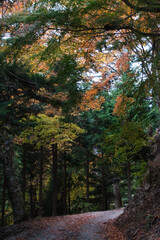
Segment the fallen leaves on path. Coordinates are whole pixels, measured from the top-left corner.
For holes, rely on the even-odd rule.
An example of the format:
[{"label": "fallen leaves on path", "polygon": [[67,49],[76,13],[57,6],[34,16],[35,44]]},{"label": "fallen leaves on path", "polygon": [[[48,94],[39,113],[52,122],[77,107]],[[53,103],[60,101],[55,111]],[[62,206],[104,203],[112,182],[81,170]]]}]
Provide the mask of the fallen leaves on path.
[{"label": "fallen leaves on path", "polygon": [[119,231],[119,230],[114,224],[114,220],[111,220],[107,222],[105,229],[105,236],[104,240],[126,240],[126,239],[123,234],[123,233]]},{"label": "fallen leaves on path", "polygon": [[[120,215],[123,211],[123,209],[119,210],[114,210],[98,212],[93,212],[74,215],[60,216],[59,217],[41,218],[34,219],[23,223],[11,226],[6,228],[4,234],[0,234],[0,239],[11,240],[102,240],[106,239],[106,232],[107,234],[106,228],[108,224],[108,220],[114,219]],[[113,238],[110,240],[124,240],[126,239],[120,238]],[[114,231],[113,232],[115,235]]]}]

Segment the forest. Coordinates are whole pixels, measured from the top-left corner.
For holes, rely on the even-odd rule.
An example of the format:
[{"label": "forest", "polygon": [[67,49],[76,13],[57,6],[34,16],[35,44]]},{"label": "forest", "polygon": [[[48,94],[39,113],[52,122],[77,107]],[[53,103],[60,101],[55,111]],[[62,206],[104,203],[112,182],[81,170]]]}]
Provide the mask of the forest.
[{"label": "forest", "polygon": [[[127,212],[132,211],[137,190],[141,187],[141,192],[146,191],[143,201],[149,197],[152,202],[151,206],[157,203],[145,217],[145,231],[160,222],[160,211],[157,207],[160,200],[160,192],[155,199],[151,197],[159,187],[158,174],[160,159],[160,14],[160,5],[159,0],[52,0],[1,0],[0,5],[0,150],[0,226],[3,227],[19,223],[30,219],[59,216],[99,211],[113,210],[128,207],[123,218],[116,224],[123,225]],[[150,238],[133,238],[129,237],[125,239],[152,239]]]}]

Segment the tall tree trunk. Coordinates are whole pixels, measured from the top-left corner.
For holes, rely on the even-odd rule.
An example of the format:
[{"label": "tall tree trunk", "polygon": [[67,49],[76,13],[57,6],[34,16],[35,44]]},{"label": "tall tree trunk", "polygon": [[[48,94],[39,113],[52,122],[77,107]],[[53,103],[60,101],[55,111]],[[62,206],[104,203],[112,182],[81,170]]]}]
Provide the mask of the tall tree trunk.
[{"label": "tall tree trunk", "polygon": [[89,157],[87,153],[86,164],[86,202],[89,203]]},{"label": "tall tree trunk", "polygon": [[101,179],[102,185],[102,209],[103,211],[107,209],[106,193],[105,176],[104,165],[104,164],[102,163],[101,167],[102,181]]},{"label": "tall tree trunk", "polygon": [[52,147],[52,169],[53,167],[52,173],[53,185],[52,190],[53,188],[52,195],[52,216],[56,216],[57,214],[57,163],[58,159],[57,148],[57,144],[53,144]]},{"label": "tall tree trunk", "polygon": [[31,218],[35,218],[37,216],[36,201],[37,203],[36,191],[35,187],[34,187],[32,182],[32,178],[30,178],[30,192],[29,190],[30,196],[30,214]]},{"label": "tall tree trunk", "polygon": [[5,209],[6,195],[6,184],[5,169],[5,164],[3,164],[3,169],[4,167],[3,173],[4,177],[3,178],[3,187],[2,200],[2,204],[1,219],[1,226],[4,226],[5,224]]},{"label": "tall tree trunk", "polygon": [[[152,56],[153,60],[152,69],[152,74],[155,82],[156,80],[157,82],[157,84],[153,92],[156,91],[157,101],[159,110],[160,112],[160,53],[160,38],[158,37],[154,37],[152,43],[152,51],[153,49]],[[160,156],[160,125],[156,132],[155,141],[156,141],[155,146],[156,144],[155,160],[158,160],[159,162]]]},{"label": "tall tree trunk", "polygon": [[26,147],[24,143],[23,148],[23,157],[22,162],[23,160],[22,176],[23,181],[22,184],[22,190],[23,200],[25,204],[26,187]]},{"label": "tall tree trunk", "polygon": [[67,194],[67,190],[66,185],[67,178],[66,165],[66,157],[64,153],[64,182],[63,197],[63,214],[66,215],[67,211],[67,198],[66,200],[67,196],[66,198]]},{"label": "tall tree trunk", "polygon": [[30,177],[30,185],[29,189],[30,201],[30,217],[33,218],[34,217],[34,213],[33,202],[33,190],[32,181]]},{"label": "tall tree trunk", "polygon": [[15,172],[15,168],[13,156],[14,156],[14,151],[12,138],[8,136],[7,138],[8,133],[6,131],[5,136],[6,138],[4,142],[4,159],[5,169],[6,183],[8,191],[10,202],[11,200],[12,210],[13,208],[14,221],[15,223],[20,221],[25,218],[24,217],[25,215],[24,204],[20,187],[18,184]]},{"label": "tall tree trunk", "polygon": [[151,78],[152,78],[151,80],[157,83],[156,84],[156,85],[153,84],[154,88],[153,86],[153,93],[156,94],[157,99],[156,99],[159,109],[160,112],[160,86],[159,88],[160,84],[160,56],[159,51],[160,53],[160,38],[158,37],[153,37],[152,42],[152,74]]},{"label": "tall tree trunk", "polygon": [[40,152],[39,167],[39,208],[38,215],[41,216],[42,216],[42,207],[43,195],[42,191],[43,185],[43,160],[44,154],[43,149],[42,147]]},{"label": "tall tree trunk", "polygon": [[117,209],[122,207],[122,203],[120,189],[119,181],[116,179],[116,180],[113,184],[113,188],[115,203],[115,208]]},{"label": "tall tree trunk", "polygon": [[70,199],[71,185],[71,180],[69,175],[68,180],[68,212],[70,215],[70,201],[71,203]]},{"label": "tall tree trunk", "polygon": [[132,201],[131,190],[131,172],[130,163],[128,160],[127,165],[127,177],[128,191],[128,203],[130,203],[131,199]]}]

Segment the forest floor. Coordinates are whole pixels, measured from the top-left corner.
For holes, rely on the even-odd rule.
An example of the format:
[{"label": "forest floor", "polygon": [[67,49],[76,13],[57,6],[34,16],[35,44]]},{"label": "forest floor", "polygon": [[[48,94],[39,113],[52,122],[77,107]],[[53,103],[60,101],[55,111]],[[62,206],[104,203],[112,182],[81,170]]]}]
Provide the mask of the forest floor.
[{"label": "forest floor", "polygon": [[11,240],[104,240],[125,240],[119,230],[112,224],[112,220],[118,217],[123,212],[123,208],[118,210],[113,210],[98,212],[92,212],[73,215],[61,216],[46,218],[39,218],[27,221],[20,224],[15,225],[5,228],[5,230],[1,231],[0,235],[0,239]]}]

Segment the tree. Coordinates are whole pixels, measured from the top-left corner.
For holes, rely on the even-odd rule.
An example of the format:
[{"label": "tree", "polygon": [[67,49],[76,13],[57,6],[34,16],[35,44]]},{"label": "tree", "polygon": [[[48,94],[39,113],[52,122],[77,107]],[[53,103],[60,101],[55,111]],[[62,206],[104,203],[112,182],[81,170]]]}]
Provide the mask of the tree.
[{"label": "tree", "polygon": [[[69,56],[62,56],[62,65],[61,64],[59,58],[56,65],[55,63],[55,75],[51,77],[47,81],[45,77],[39,74],[31,73],[30,69],[24,65],[19,63],[13,63],[8,60],[8,63],[2,56],[1,69],[1,89],[2,89],[0,105],[1,105],[0,118],[1,116],[0,123],[2,127],[2,137],[5,143],[8,143],[14,140],[14,137],[19,130],[24,128],[24,122],[21,121],[23,117],[27,117],[32,113],[36,114],[43,109],[46,104],[52,105],[57,109],[63,106],[63,110],[66,114],[79,100],[81,96],[80,91],[77,82],[81,80],[81,68],[78,68],[76,62]],[[16,199],[19,199],[19,208],[24,209],[24,205],[23,200],[20,196],[20,189],[17,183],[17,191],[12,194],[11,192],[9,196],[13,195],[12,200],[18,191],[19,193]],[[15,177],[14,166],[10,170],[10,174],[6,174],[9,183],[10,176],[13,174],[12,179],[15,178],[14,183],[15,181],[14,187],[10,187],[9,193],[15,189],[15,185],[17,181]],[[9,169],[14,164],[13,155],[11,160],[11,158],[5,161],[6,166],[5,169]],[[15,221],[19,220],[24,217],[24,210],[20,217],[15,215]],[[64,66],[69,68],[64,75]],[[4,149],[4,155],[3,159],[5,160],[5,156],[9,155],[5,153],[6,146]],[[59,86],[57,83],[57,78],[62,81],[59,81]],[[14,152],[10,145],[10,152]],[[74,75],[72,75],[72,68],[74,72]],[[13,212],[15,211],[13,203]],[[8,139],[5,138],[8,134]],[[68,78],[67,82],[64,81]],[[17,200],[13,201],[17,203]],[[63,66],[63,68],[59,67]]]},{"label": "tree", "polygon": [[[14,157],[14,144],[13,142],[14,138],[14,134],[19,130],[17,125],[22,117],[26,115],[28,110],[32,111],[33,110],[32,106],[30,109],[27,105],[29,101],[28,97],[25,91],[32,91],[36,85],[34,83],[32,84],[27,78],[27,74],[23,72],[22,75],[24,76],[21,78],[14,74],[19,69],[15,66],[14,70],[9,64],[3,64],[2,62],[1,66],[2,66],[0,74],[1,74],[1,88],[2,90],[1,95],[1,99],[0,104],[2,108],[0,114],[1,133],[2,141],[1,146],[3,146],[2,156],[5,172],[6,183],[13,210],[14,217],[14,221],[17,222],[25,217],[24,205],[22,197],[21,192],[17,179],[15,170]],[[30,84],[33,88],[29,90],[29,86]],[[21,72],[23,71],[21,68]]]},{"label": "tree", "polygon": [[[11,158],[7,160],[8,153],[6,149],[3,153],[6,165],[11,166],[13,158],[13,140],[16,134],[23,129],[24,125],[23,118],[28,118],[32,112],[36,114],[48,104],[61,111],[68,112],[82,99],[83,103],[79,108],[81,111],[89,110],[88,119],[93,120],[92,111],[93,107],[98,111],[105,98],[98,95],[100,91],[104,90],[111,91],[111,82],[120,78],[123,72],[123,78],[128,80],[122,83],[123,91],[116,95],[117,101],[115,105],[114,113],[123,120],[121,123],[127,122],[128,126],[132,129],[131,125],[137,122],[137,118],[142,118],[140,103],[149,102],[149,99],[154,100],[154,105],[159,105],[160,88],[159,73],[159,2],[155,0],[150,1],[135,0],[131,2],[129,0],[113,1],[92,0],[88,1],[71,0],[65,1],[56,1],[52,0],[47,2],[45,1],[28,1],[27,4],[23,4],[19,1],[4,1],[1,3],[2,17],[2,23],[0,27],[1,53],[0,57],[1,63],[1,73],[0,71],[2,95],[0,104],[2,111],[0,112],[1,118],[0,123],[2,127],[2,133],[4,141],[1,145],[6,146],[4,149],[10,148],[9,154]],[[84,85],[82,87],[82,82],[89,69],[100,72],[102,80],[99,84],[93,84],[82,98],[82,92]],[[86,152],[91,152],[96,145],[100,153],[104,151],[100,135],[105,128],[99,129],[98,125],[95,136],[91,135],[85,141],[90,144]],[[129,72],[128,56],[138,64],[139,75]],[[118,156],[127,151],[119,145],[119,149]],[[99,65],[97,60],[101,53],[104,57]],[[151,110],[151,106],[144,106],[144,116],[147,109]],[[120,134],[126,131],[122,126],[120,129]],[[9,174],[15,175],[13,167]],[[101,144],[95,144],[98,138]],[[90,129],[95,130],[95,123]],[[129,85],[133,82],[135,83],[134,87]],[[39,144],[42,148],[43,139]],[[135,145],[130,141],[134,146],[132,149],[134,153]],[[88,200],[88,192],[89,187],[87,187],[87,198]],[[89,177],[87,177],[87,186],[89,182]],[[124,54],[119,57],[122,50]],[[8,140],[6,137],[6,130],[8,134]],[[109,56],[110,63],[106,60]],[[45,127],[47,134],[49,130]],[[24,183],[25,181],[25,170],[24,172]],[[19,206],[23,205],[22,200]],[[29,121],[24,121],[27,125]],[[25,196],[25,186],[23,192]],[[86,77],[87,82],[90,78]],[[45,122],[49,121],[46,117]],[[91,142],[87,141],[90,137]],[[48,110],[52,108],[47,106]],[[58,144],[58,138],[55,142]],[[87,161],[87,170],[89,165]],[[103,178],[105,174],[101,173]],[[115,64],[116,57],[118,59]],[[92,141],[91,136],[94,137]],[[8,141],[8,148],[6,145]],[[51,116],[53,116],[53,110]]]},{"label": "tree", "polygon": [[[35,122],[36,125],[34,127],[30,127],[25,129],[20,136],[21,139],[22,137],[22,142],[26,144],[27,143],[33,144],[33,145],[39,149],[43,148],[47,148],[52,150],[52,177],[53,185],[52,216],[56,216],[57,214],[57,176],[58,154],[58,150],[62,152],[69,151],[74,141],[78,136],[78,135],[83,133],[83,130],[76,125],[72,123],[65,123],[63,118],[59,116],[49,117],[43,114],[42,114],[37,116],[39,117],[37,118],[33,116],[32,115],[31,120]],[[41,183],[40,184],[41,190],[40,194],[42,195],[42,176],[41,174],[40,179]],[[41,197],[39,200],[41,206]],[[42,169],[39,170],[42,171]]]},{"label": "tree", "polygon": [[[34,57],[35,60],[48,66],[47,71],[51,72],[54,62],[62,52],[75,53],[74,56],[81,65],[91,68],[95,68],[94,57],[94,53],[97,47],[105,49],[107,54],[113,49],[121,50],[129,49],[134,57],[141,63],[141,70],[142,74],[141,81],[144,93],[149,90],[155,100],[159,104],[159,69],[158,65],[159,59],[159,54],[157,54],[159,47],[159,20],[158,16],[159,12],[159,2],[156,0],[150,2],[134,0],[134,2],[126,1],[91,1],[74,1],[65,1],[61,2],[51,1],[44,4],[33,4],[33,12],[28,10],[28,14],[22,12],[22,14],[12,13],[12,15],[3,18],[2,37],[3,41],[6,46],[3,51],[4,55],[10,56],[14,49],[17,59],[21,59],[19,51],[22,57],[29,50],[31,45],[35,46],[40,40],[45,39],[45,46],[40,49]],[[12,36],[12,40],[3,38],[4,34],[9,30]],[[14,22],[16,27],[12,28]],[[146,44],[148,47],[144,48]],[[139,81],[139,79],[134,80]]]}]

